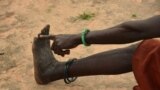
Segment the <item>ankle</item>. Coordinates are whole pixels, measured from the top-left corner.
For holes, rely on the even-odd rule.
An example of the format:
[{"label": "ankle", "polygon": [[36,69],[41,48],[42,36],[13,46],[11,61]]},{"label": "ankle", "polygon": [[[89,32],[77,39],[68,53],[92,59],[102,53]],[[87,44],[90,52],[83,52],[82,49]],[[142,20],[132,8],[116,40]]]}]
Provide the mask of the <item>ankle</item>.
[{"label": "ankle", "polygon": [[55,62],[57,63],[53,63],[48,66],[45,70],[46,71],[40,72],[35,72],[35,79],[37,83],[42,85],[50,83],[50,82],[58,80],[63,78],[64,76],[64,69],[65,63],[61,62]]},{"label": "ankle", "polygon": [[74,59],[76,58],[72,59],[66,62],[65,64],[64,75],[65,75],[64,78],[64,82],[67,84],[69,84],[77,79],[77,77],[72,77],[70,71],[70,67],[76,59]]}]

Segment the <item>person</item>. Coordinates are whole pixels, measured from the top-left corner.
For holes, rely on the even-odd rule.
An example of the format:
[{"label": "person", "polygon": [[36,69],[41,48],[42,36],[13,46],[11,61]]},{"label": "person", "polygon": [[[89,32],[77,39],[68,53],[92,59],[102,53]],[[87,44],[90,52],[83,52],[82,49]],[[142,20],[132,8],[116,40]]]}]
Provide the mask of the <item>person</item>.
[{"label": "person", "polygon": [[[134,90],[160,90],[160,54],[159,56],[160,50],[160,42],[158,38],[160,35],[160,15],[158,15],[142,20],[128,21],[107,29],[94,31],[89,31],[87,28],[82,34],[70,34],[50,35],[49,30],[50,26],[48,25],[42,29],[41,33],[36,38],[35,36],[32,48],[34,63],[34,71],[35,79],[38,84],[46,84],[50,82],[58,80],[63,79],[67,84],[74,81],[76,77],[93,75],[116,75],[125,73],[133,71],[136,80],[138,85],[134,87]],[[53,54],[52,51],[56,54],[63,56],[70,53],[70,49],[74,48],[81,44],[88,46],[91,44],[122,44],[131,43],[137,41],[139,41],[142,40],[140,43],[134,44],[124,48],[119,48],[112,50],[103,52],[96,54],[83,58],[78,59],[76,58],[69,60],[66,62],[61,62],[56,59]],[[50,47],[50,40],[54,41]]]}]

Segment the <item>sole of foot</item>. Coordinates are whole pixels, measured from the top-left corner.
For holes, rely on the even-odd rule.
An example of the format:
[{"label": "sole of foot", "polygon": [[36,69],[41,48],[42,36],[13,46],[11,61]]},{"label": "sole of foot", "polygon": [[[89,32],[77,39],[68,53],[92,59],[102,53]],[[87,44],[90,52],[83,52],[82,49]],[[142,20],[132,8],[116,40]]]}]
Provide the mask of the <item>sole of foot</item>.
[{"label": "sole of foot", "polygon": [[[46,39],[41,39],[37,37],[35,37],[33,42],[32,49],[33,56],[34,66],[34,73],[35,79],[38,84],[46,84],[56,79],[58,77],[54,77],[55,75],[56,70],[55,69],[58,63],[59,65],[59,63],[55,58],[53,55],[52,50],[50,48],[50,40]],[[49,34],[49,30],[50,26],[48,25],[47,25],[40,31],[42,32],[38,35],[47,35]]]}]

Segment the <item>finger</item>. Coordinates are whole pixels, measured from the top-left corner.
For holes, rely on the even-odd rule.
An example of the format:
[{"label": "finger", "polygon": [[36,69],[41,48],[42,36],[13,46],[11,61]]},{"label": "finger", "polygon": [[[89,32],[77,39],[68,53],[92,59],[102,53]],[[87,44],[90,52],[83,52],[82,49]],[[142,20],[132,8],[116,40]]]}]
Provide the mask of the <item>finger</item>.
[{"label": "finger", "polygon": [[70,54],[70,50],[66,49],[68,50],[63,50],[64,54],[70,55],[68,54]]},{"label": "finger", "polygon": [[66,55],[64,54],[60,56],[64,57]]},{"label": "finger", "polygon": [[38,38],[43,39],[49,39],[54,40],[55,38],[55,36],[53,35],[38,35]]},{"label": "finger", "polygon": [[70,50],[62,50],[61,56],[64,57],[65,55],[69,55],[70,54]]},{"label": "finger", "polygon": [[65,51],[58,47],[55,47],[53,48],[54,52],[55,53],[62,56],[63,58],[65,54],[69,54],[69,52],[70,51],[66,50]]},{"label": "finger", "polygon": [[57,43],[53,43],[51,47],[51,48],[54,52],[54,53],[59,55],[64,56],[65,52],[59,47],[55,44]]},{"label": "finger", "polygon": [[70,50],[62,50],[61,54],[58,55],[61,55],[63,58],[65,55],[69,55],[70,54]]}]

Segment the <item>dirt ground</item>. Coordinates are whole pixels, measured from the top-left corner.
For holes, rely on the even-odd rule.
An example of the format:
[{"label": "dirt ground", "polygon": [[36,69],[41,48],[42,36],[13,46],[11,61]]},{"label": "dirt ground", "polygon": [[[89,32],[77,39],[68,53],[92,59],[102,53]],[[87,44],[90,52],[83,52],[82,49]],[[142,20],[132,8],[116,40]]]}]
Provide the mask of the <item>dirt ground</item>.
[{"label": "dirt ground", "polygon": [[[32,45],[33,37],[35,37],[46,24],[51,24],[51,34],[67,34],[80,33],[85,26],[91,29],[91,31],[104,29],[118,24],[125,21],[133,20],[142,19],[156,15],[160,13],[160,0],[0,0],[0,90],[72,90],[132,90],[132,88],[136,83],[133,73],[127,73],[127,74],[112,76],[114,75],[105,76],[101,76],[79,77],[73,84],[67,85],[61,80],[54,82],[44,86],[42,85],[37,85],[34,79],[33,72],[33,59],[31,49]],[[84,57],[100,52],[116,48],[128,46],[126,45],[93,45],[90,47],[84,47],[80,45],[76,48],[72,50],[70,55],[63,58],[59,56],[55,57],[61,61],[64,61],[75,57],[80,58]],[[95,17],[89,20],[81,20],[73,21],[71,17],[75,17],[85,12],[90,12],[95,14]]]}]

